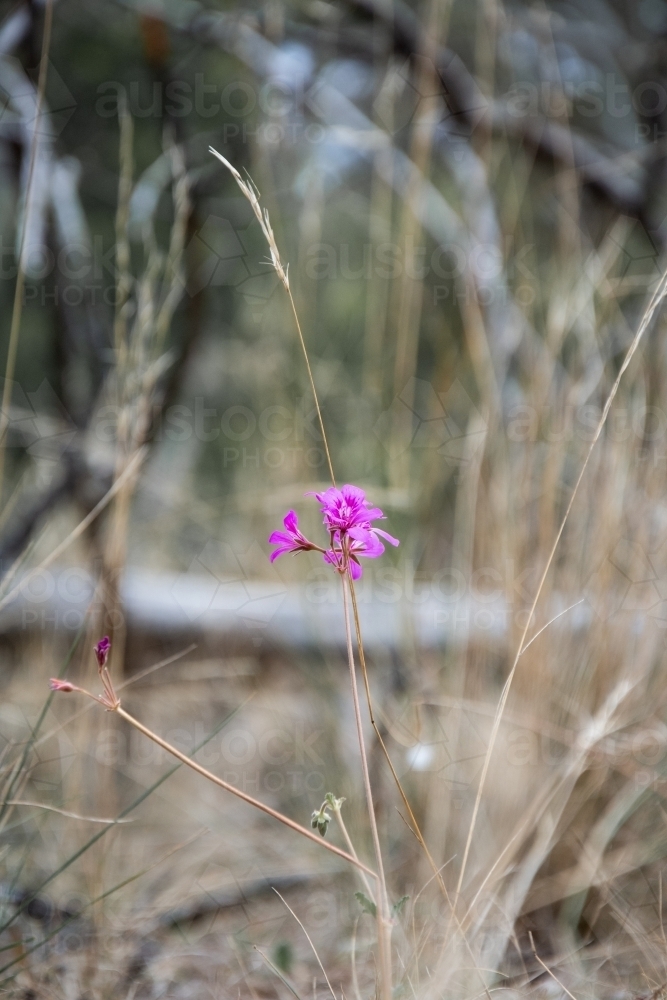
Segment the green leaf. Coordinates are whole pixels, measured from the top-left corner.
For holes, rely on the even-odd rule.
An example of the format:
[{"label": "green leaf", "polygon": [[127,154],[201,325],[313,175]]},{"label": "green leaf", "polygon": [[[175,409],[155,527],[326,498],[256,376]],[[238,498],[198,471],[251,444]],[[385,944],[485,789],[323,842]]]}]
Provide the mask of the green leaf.
[{"label": "green leaf", "polygon": [[361,891],[357,891],[354,895],[360,904],[364,912],[369,913],[372,917],[377,917],[377,911],[376,904],[371,900]]},{"label": "green leaf", "polygon": [[392,906],[391,911],[391,916],[394,917],[398,916],[404,908],[405,904],[410,898],[408,895],[404,895]]}]

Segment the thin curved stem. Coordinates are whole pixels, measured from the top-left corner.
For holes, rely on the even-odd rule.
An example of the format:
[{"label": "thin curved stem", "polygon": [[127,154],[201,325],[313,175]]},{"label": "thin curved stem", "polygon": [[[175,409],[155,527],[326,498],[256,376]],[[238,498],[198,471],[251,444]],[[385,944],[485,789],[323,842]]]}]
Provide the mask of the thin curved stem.
[{"label": "thin curved stem", "polygon": [[127,722],[162,748],[195,771],[215,784],[280,822],[284,825],[295,831],[359,868],[372,877],[377,879],[377,875],[373,871],[351,855],[320,837],[288,817],[230,784],[217,776],[164,740],[151,730],[144,726],[119,705],[113,710]]}]

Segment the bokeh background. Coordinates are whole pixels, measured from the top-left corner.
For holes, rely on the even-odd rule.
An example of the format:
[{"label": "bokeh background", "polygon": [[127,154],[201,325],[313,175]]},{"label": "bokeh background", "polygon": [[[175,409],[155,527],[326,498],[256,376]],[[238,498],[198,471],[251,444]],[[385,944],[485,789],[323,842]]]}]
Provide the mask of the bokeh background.
[{"label": "bokeh background", "polygon": [[[667,979],[662,884],[665,835],[667,572],[667,363],[664,320],[658,311],[628,369],[578,493],[531,623],[482,793],[465,869],[462,864],[493,719],[538,583],[614,380],[664,268],[666,238],[667,8],[666,0],[545,2],[371,0],[243,3],[34,1],[0,5],[0,362],[2,366],[0,592],[0,980],[9,995],[39,997],[323,996],[329,989],[304,933],[270,888],[284,893],[316,944],[337,995],[372,997],[375,987],[373,922],[355,898],[355,876],[324,853],[180,768],[102,709],[48,691],[49,675],[96,685],[92,643],[113,636],[112,672],[135,716],[216,772],[306,825],[327,791],[346,798],[344,812],[359,854],[371,858],[346,670],[340,585],[315,552],[269,564],[268,536],[292,507],[312,538],[322,531],[317,504],[304,494],[330,484],[325,450],[291,310],[250,206],[209,145],[257,184],[290,276],[338,480],[364,487],[402,544],[366,566],[358,593],[377,722],[444,884],[434,878],[369,724],[368,743],[392,900],[406,896],[394,930],[397,996],[659,996]],[[47,24],[44,98],[37,84]]]}]

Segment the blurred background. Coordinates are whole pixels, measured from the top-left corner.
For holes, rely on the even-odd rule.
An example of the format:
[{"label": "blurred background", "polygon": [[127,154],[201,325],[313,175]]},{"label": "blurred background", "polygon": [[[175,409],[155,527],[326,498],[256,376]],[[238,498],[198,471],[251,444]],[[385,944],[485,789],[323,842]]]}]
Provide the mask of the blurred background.
[{"label": "blurred background", "polygon": [[321,996],[329,990],[306,937],[270,887],[283,891],[315,941],[336,993],[369,998],[374,992],[373,922],[354,898],[355,876],[328,855],[192,776],[103,711],[68,696],[48,697],[49,675],[97,685],[92,646],[105,632],[113,638],[112,671],[130,711],[218,774],[307,825],[327,791],[346,798],[345,816],[359,854],[372,858],[347,682],[340,586],[315,552],[269,564],[268,536],[292,507],[310,538],[322,532],[317,504],[304,494],[330,485],[325,449],[293,317],[251,207],[209,146],[256,182],[276,235],[306,340],[337,480],[362,485],[402,544],[366,567],[357,595],[378,724],[444,884],[434,879],[369,723],[368,743],[392,899],[408,896],[394,929],[397,995],[658,997],[667,977],[661,877],[665,854],[667,553],[667,361],[664,318],[656,315],[626,373],[570,515],[533,619],[498,736],[468,852],[466,844],[494,713],[554,539],[614,380],[664,268],[667,209],[667,2],[663,0],[548,2],[355,0],[241,3],[35,0],[0,4],[0,615],[0,981],[11,996]]}]

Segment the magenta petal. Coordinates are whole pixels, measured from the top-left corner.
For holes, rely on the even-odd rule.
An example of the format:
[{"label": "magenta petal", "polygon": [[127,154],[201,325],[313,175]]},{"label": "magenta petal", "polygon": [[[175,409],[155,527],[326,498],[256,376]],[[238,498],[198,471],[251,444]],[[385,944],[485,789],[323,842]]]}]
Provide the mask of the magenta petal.
[{"label": "magenta petal", "polygon": [[364,490],[351,484],[345,484],[340,491],[346,501],[354,505],[364,504],[366,501],[366,495]]},{"label": "magenta petal", "polygon": [[348,534],[353,540],[352,549],[357,556],[361,555],[370,558],[376,558],[383,554],[384,547],[372,529],[359,527],[349,529]]},{"label": "magenta petal", "polygon": [[365,544],[372,543],[372,533],[370,528],[366,526],[362,526],[354,526],[348,529],[347,534],[354,540]]},{"label": "magenta petal", "polygon": [[364,515],[368,521],[375,520],[375,519],[384,518],[384,512],[379,508],[372,508],[364,511]]},{"label": "magenta petal", "polygon": [[356,581],[361,578],[363,571],[362,566],[354,559],[352,557],[349,561],[349,568],[350,574],[353,580]]},{"label": "magenta petal", "polygon": [[294,510],[290,510],[286,515],[283,523],[288,532],[294,534],[298,533],[298,516]]},{"label": "magenta petal", "polygon": [[400,545],[400,541],[389,534],[385,531],[378,528],[373,528],[373,531],[377,534],[381,536],[392,545],[396,547],[396,546]]},{"label": "magenta petal", "polygon": [[367,558],[378,558],[383,554],[385,550],[383,545],[376,536],[372,536],[368,543],[365,544],[358,549],[354,548],[353,550],[355,555],[359,556],[363,556]]},{"label": "magenta petal", "polygon": [[282,544],[291,545],[293,541],[292,536],[280,531],[273,531],[268,540],[269,544],[276,544],[280,545]]}]

